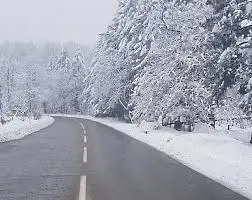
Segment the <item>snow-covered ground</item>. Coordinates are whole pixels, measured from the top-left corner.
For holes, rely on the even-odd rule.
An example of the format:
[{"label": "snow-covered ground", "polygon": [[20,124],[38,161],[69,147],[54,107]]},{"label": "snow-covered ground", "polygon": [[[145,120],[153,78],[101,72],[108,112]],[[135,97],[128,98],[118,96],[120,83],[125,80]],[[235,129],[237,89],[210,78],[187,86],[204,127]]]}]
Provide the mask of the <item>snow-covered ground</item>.
[{"label": "snow-covered ground", "polygon": [[249,138],[252,131],[248,130],[244,131],[240,130],[226,131],[212,129],[206,125],[202,124],[197,124],[195,132],[191,133],[183,132],[179,132],[171,128],[163,128],[160,130],[153,130],[153,124],[145,122],[140,125],[123,123],[114,119],[99,119],[91,117],[81,116],[68,116],[69,117],[76,117],[88,119],[102,123],[118,130],[132,137],[150,145],[155,148],[171,156],[175,159],[195,170],[219,182],[237,192],[251,199],[252,199],[252,146],[249,142]]},{"label": "snow-covered ground", "polygon": [[28,135],[38,131],[47,127],[51,125],[54,121],[54,119],[50,117],[46,116],[43,116],[41,119],[37,120],[28,120],[23,121],[18,118],[16,118],[9,122],[3,125],[0,125],[0,143],[3,142],[5,142],[13,140],[17,140],[22,138]]}]

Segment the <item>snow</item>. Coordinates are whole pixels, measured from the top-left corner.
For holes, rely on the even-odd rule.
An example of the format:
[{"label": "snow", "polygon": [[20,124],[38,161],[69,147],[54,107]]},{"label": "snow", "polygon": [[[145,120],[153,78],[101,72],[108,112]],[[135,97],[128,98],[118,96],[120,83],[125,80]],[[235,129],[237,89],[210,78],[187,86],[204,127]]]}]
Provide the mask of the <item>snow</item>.
[{"label": "snow", "polygon": [[79,116],[63,115],[63,116],[83,118],[88,119],[102,123],[118,130],[159,150],[165,153],[191,168],[217,181],[235,191],[251,199],[252,199],[252,145],[249,144],[249,137],[252,132],[252,129],[250,130],[235,129],[228,132],[220,129],[216,130],[203,124],[197,124],[195,133],[179,132],[171,128],[167,128],[165,127],[159,130],[155,130],[152,128],[158,124],[146,122],[140,125],[123,123],[114,119],[100,119],[84,116]]},{"label": "snow", "polygon": [[248,90],[252,90],[252,79],[251,77],[248,83],[247,88]]},{"label": "snow", "polygon": [[250,2],[252,1],[248,2],[246,6],[246,10],[247,14],[248,14],[252,13],[252,2]]},{"label": "snow", "polygon": [[220,30],[219,24],[215,24],[213,29],[212,32],[214,33],[218,33]]},{"label": "snow", "polygon": [[46,116],[43,116],[41,119],[37,120],[28,120],[28,119],[23,121],[18,118],[15,118],[11,121],[3,125],[0,125],[0,143],[2,142],[6,142],[8,141],[21,139],[25,137],[26,136],[45,128],[51,125],[54,121],[54,119],[50,117]]},{"label": "snow", "polygon": [[247,27],[252,25],[252,21],[251,21],[247,19],[243,19],[245,20],[242,20],[240,24],[242,28]]}]

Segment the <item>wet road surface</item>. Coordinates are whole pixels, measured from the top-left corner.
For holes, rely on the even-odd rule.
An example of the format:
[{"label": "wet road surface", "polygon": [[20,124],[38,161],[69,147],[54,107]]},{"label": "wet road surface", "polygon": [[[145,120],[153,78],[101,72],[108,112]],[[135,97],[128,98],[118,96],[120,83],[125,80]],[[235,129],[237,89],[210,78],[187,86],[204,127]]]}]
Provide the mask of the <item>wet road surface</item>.
[{"label": "wet road surface", "polygon": [[76,199],[78,194],[82,163],[81,164],[82,152],[81,148],[82,144],[81,135],[82,131],[79,124],[72,120],[57,119],[51,127],[29,136],[21,140],[16,141],[3,144],[0,144],[0,200],[67,200]]},{"label": "wet road surface", "polygon": [[0,144],[0,200],[76,200],[80,199],[95,200],[207,200],[245,200],[247,199],[221,185],[190,169],[162,153],[113,129],[95,122],[79,119],[56,118],[55,123],[48,128],[18,141]]}]

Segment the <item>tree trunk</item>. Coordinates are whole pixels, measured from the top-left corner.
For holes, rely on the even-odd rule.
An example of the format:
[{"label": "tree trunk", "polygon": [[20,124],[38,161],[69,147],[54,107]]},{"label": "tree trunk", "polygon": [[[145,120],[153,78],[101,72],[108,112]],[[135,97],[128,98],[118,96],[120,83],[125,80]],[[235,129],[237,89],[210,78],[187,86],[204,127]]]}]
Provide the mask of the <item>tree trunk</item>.
[{"label": "tree trunk", "polygon": [[179,131],[181,131],[183,127],[183,123],[179,120],[181,119],[179,119],[175,121],[174,124],[174,128]]},{"label": "tree trunk", "polygon": [[192,124],[194,123],[190,122],[189,123],[188,127],[189,125],[188,130],[190,132],[192,132]]}]

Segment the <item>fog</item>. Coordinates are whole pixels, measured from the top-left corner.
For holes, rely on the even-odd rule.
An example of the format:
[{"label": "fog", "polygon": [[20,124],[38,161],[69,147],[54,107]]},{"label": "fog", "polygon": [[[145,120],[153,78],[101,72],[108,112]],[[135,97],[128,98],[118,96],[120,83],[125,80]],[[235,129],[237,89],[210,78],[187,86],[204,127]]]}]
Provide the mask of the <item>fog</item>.
[{"label": "fog", "polygon": [[43,41],[47,40],[52,41],[58,41],[62,42],[71,41],[78,42],[82,44],[94,45],[98,34],[106,30],[106,26],[111,23],[117,7],[117,0],[38,0],[0,0],[0,41],[10,40],[11,41]]}]

